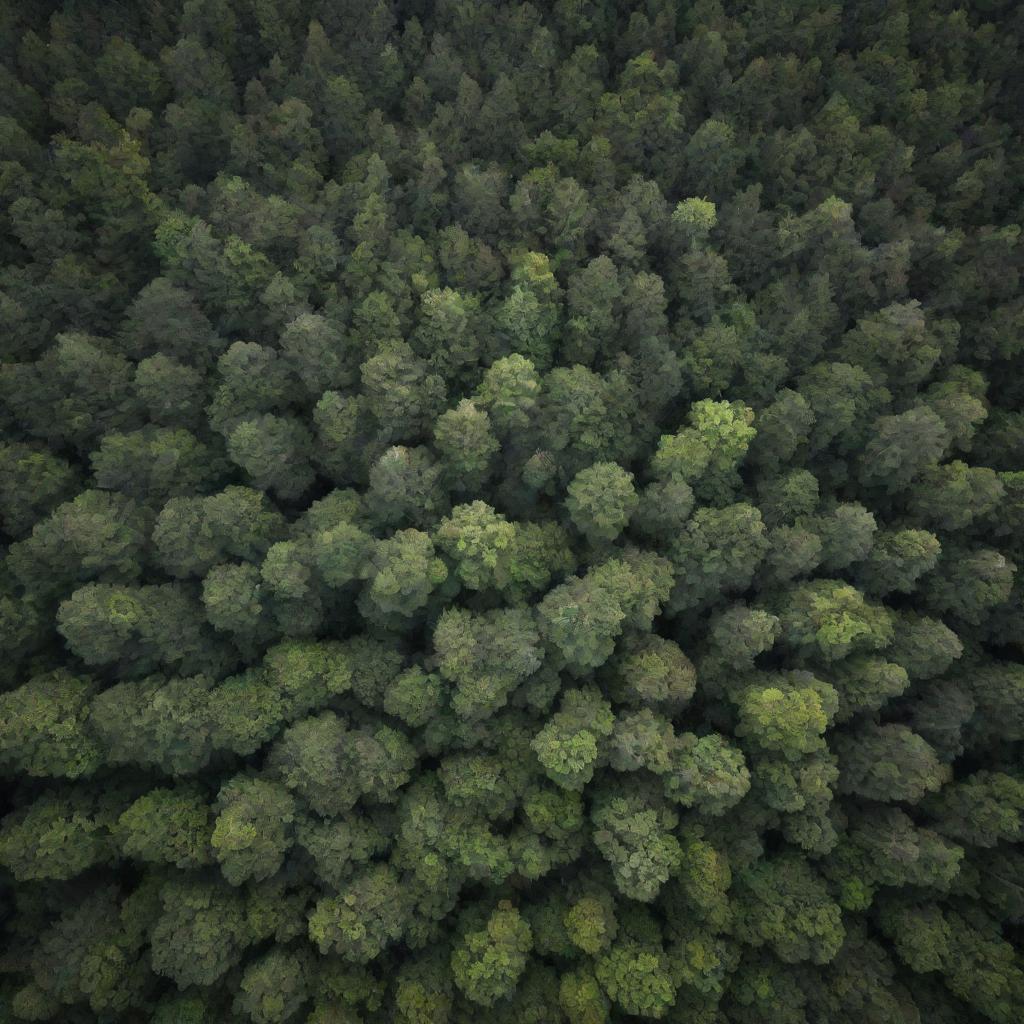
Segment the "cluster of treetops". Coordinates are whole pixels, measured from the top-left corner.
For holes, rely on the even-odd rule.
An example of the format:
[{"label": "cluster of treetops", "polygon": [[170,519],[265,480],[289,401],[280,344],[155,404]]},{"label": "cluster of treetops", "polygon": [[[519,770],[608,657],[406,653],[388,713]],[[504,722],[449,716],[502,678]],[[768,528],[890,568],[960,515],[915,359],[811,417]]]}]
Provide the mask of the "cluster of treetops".
[{"label": "cluster of treetops", "polygon": [[0,551],[0,1020],[89,1024],[592,1024],[639,1019],[695,1024],[1017,1024],[1024,1013],[1024,316],[1022,293],[1022,8],[1010,0],[535,0],[7,2],[0,6]]}]

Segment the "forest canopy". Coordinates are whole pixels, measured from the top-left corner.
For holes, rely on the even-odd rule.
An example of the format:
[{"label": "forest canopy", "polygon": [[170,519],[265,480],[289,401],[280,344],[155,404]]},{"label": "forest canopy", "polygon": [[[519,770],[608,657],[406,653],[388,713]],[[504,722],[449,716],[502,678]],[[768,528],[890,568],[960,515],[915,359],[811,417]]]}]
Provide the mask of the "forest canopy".
[{"label": "forest canopy", "polygon": [[0,18],[0,1023],[100,1024],[400,1024],[1018,1024],[1024,1017],[1024,90],[1024,8],[1010,0],[168,0],[110,3],[5,0]]}]

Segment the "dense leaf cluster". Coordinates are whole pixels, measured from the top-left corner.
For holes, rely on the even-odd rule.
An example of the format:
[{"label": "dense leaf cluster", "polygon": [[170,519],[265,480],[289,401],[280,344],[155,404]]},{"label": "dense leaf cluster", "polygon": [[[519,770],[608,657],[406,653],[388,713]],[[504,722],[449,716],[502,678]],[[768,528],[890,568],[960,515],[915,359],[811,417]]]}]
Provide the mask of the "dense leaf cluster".
[{"label": "dense leaf cluster", "polygon": [[590,1024],[644,1018],[691,1024],[1017,1024],[1024,1016],[1024,394],[1022,9],[1008,0],[695,0],[179,0],[113,4],[41,0],[0,4],[0,771],[4,792],[0,833],[0,1020],[176,1024]]}]

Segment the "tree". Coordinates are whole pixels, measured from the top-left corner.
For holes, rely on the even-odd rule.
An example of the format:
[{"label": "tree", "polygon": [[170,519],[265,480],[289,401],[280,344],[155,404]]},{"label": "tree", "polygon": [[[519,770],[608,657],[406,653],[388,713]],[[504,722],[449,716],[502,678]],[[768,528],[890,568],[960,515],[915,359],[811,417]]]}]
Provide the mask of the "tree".
[{"label": "tree", "polygon": [[91,705],[89,720],[108,762],[114,765],[131,764],[156,768],[167,774],[174,775],[193,773],[205,766],[212,754],[214,731],[214,710],[211,699],[212,679],[202,676],[166,679],[160,676],[152,676],[140,681],[123,682],[110,687],[96,696]]},{"label": "tree", "polygon": [[809,470],[797,469],[779,477],[767,477],[759,486],[759,507],[768,526],[792,525],[803,517],[812,515],[820,502],[820,491],[818,479]]},{"label": "tree", "polygon": [[598,463],[579,472],[569,485],[566,507],[575,525],[592,542],[612,542],[627,524],[639,501],[633,486],[633,476],[614,463]]},{"label": "tree", "polygon": [[429,450],[423,447],[407,448],[403,446],[395,446],[386,450],[369,469],[369,489],[366,493],[366,505],[376,522],[385,527],[408,524],[418,529],[428,529],[435,525],[439,516],[448,510],[448,496],[442,484],[443,467],[436,463]]},{"label": "tree", "polygon": [[171,979],[181,987],[192,985],[211,985],[240,960],[242,951],[251,942],[242,895],[221,883],[186,877],[169,881],[159,892],[163,908],[157,919],[151,936],[151,953],[154,971]]},{"label": "tree", "polygon": [[678,822],[678,816],[653,792],[648,799],[642,788],[619,796],[614,789],[596,802],[591,815],[594,843],[611,867],[616,886],[624,896],[644,902],[651,902],[679,865],[681,854],[679,842],[672,833]]},{"label": "tree", "polygon": [[721,815],[741,801],[750,788],[750,773],[742,752],[715,732],[699,737],[691,733],[684,733],[670,753],[670,767],[664,779],[664,795],[685,807],[696,806],[699,811],[710,816]]},{"label": "tree", "polygon": [[427,364],[416,356],[405,342],[395,341],[387,344],[363,363],[360,369],[363,389],[367,399],[369,410],[375,418],[381,440],[402,441],[414,441],[424,436],[443,407],[446,389],[442,378],[430,372]]},{"label": "tree", "polygon": [[492,715],[505,704],[512,689],[541,667],[541,660],[537,630],[529,613],[516,609],[495,610],[478,616],[457,607],[442,612],[434,633],[434,648],[438,656],[438,666],[441,676],[453,684],[452,708],[462,718],[475,721]]},{"label": "tree", "polygon": [[741,737],[749,737],[755,745],[765,750],[776,751],[792,761],[821,749],[828,719],[819,694],[812,689],[769,687],[755,687],[745,690],[741,696],[736,734]]},{"label": "tree", "polygon": [[995,922],[982,913],[950,914],[950,955],[944,962],[949,988],[958,996],[966,1000],[972,1007],[991,1019],[1002,1022],[1012,1020],[1012,1015],[1024,992],[1024,975],[1016,964],[1012,946],[1003,939]]},{"label": "tree", "polygon": [[0,376],[0,392],[6,404],[5,418],[20,424],[19,431],[54,447],[70,445],[81,454],[90,451],[98,439],[108,432],[130,430],[138,424],[138,415],[131,387],[132,365],[120,355],[105,351],[96,338],[80,333],[59,334],[52,346],[35,363],[9,363]]},{"label": "tree", "polygon": [[66,594],[77,586],[95,580],[126,583],[138,578],[152,520],[134,501],[121,495],[95,490],[84,490],[75,500],[58,506],[45,518],[35,524],[31,536],[11,546],[8,556],[8,565],[15,578],[28,591],[49,597]]},{"label": "tree", "polygon": [[750,585],[755,571],[767,552],[768,542],[764,525],[760,512],[748,503],[740,503],[720,508],[699,508],[669,550],[675,573],[675,586],[672,593],[671,608],[678,611],[700,606],[722,592],[742,592]]},{"label": "tree", "polygon": [[127,675],[144,675],[162,666],[188,673],[224,667],[228,653],[218,647],[207,626],[198,599],[178,583],[139,587],[91,583],[74,591],[58,608],[58,628],[72,650],[88,665],[116,665]]},{"label": "tree", "polygon": [[1016,566],[999,551],[991,548],[978,548],[967,550],[948,545],[941,554],[936,568],[926,580],[923,588],[930,608],[977,626],[992,609],[1010,597]]},{"label": "tree", "polygon": [[949,435],[945,424],[939,416],[930,409],[919,407],[898,415],[881,416],[874,423],[873,434],[864,451],[861,479],[869,486],[874,485],[883,487],[890,492],[904,490],[924,471],[936,465],[948,445]]},{"label": "tree", "polygon": [[566,354],[572,361],[592,366],[598,353],[603,353],[613,339],[619,319],[623,290],[619,274],[614,262],[606,255],[597,256],[571,277],[567,293],[568,326],[571,332]]},{"label": "tree", "polygon": [[921,474],[910,495],[909,503],[914,517],[922,527],[945,532],[962,530],[991,513],[997,506],[1004,495],[1004,488],[997,473],[985,467],[972,467],[958,459],[932,468]]},{"label": "tree", "polygon": [[660,543],[667,543],[681,531],[693,508],[694,498],[692,487],[676,475],[665,480],[652,482],[639,490],[637,507],[631,518],[631,526],[642,536]]},{"label": "tree", "polygon": [[934,534],[921,530],[904,529],[878,532],[868,557],[859,564],[856,571],[858,580],[870,593],[881,596],[894,592],[912,593],[919,578],[935,567],[941,550],[940,542]]},{"label": "tree", "polygon": [[288,1019],[307,1001],[310,967],[304,956],[282,949],[274,949],[256,961],[250,963],[244,971],[234,1005],[236,1010],[246,1014],[256,1024],[277,1024]]},{"label": "tree", "polygon": [[563,692],[561,708],[548,722],[530,744],[549,777],[560,786],[581,791],[591,779],[600,757],[599,743],[611,735],[614,721],[610,706],[593,690],[572,690]]},{"label": "tree", "polygon": [[180,868],[190,868],[206,865],[212,861],[211,842],[212,827],[210,809],[203,792],[196,787],[186,784],[172,788],[155,788],[132,803],[119,817],[114,833],[126,856],[145,862],[173,865]]},{"label": "tree", "polygon": [[383,614],[412,615],[426,604],[432,590],[447,579],[447,570],[442,560],[435,557],[434,547],[428,535],[417,530],[399,530],[391,537],[376,544],[367,568],[369,582],[364,593],[371,606]]},{"label": "tree", "polygon": [[936,795],[929,799],[930,810],[937,820],[937,830],[954,839],[974,846],[989,847],[1000,841],[1013,842],[1019,840],[1024,828],[1024,784],[1017,777],[1004,773],[983,770],[946,786]]},{"label": "tree", "polygon": [[807,862],[793,854],[786,854],[770,860],[763,860],[739,873],[734,881],[736,918],[735,931],[740,940],[755,946],[768,945],[785,964],[807,961],[817,964],[827,963],[836,955],[844,938],[844,930],[839,906],[831,900],[825,885]]},{"label": "tree", "polygon": [[336,896],[320,898],[309,919],[309,936],[322,953],[335,952],[347,961],[358,964],[367,963],[381,954],[385,947],[402,936],[408,914],[407,901],[399,878],[389,866],[376,865],[358,876]]},{"label": "tree", "polygon": [[913,970],[920,973],[940,970],[945,959],[949,954],[950,927],[939,907],[935,903],[916,906],[892,899],[879,906],[879,923],[888,938],[892,940],[899,958]]},{"label": "tree", "polygon": [[616,700],[636,707],[649,706],[661,708],[669,712],[676,712],[691,699],[696,689],[696,671],[691,661],[674,641],[652,634],[645,636],[632,636],[625,639],[608,663],[606,672],[612,695]]},{"label": "tree", "polygon": [[175,577],[204,576],[213,566],[233,558],[246,562],[260,561],[273,543],[284,536],[284,518],[261,491],[239,486],[230,486],[218,493],[202,498],[171,498],[158,515],[152,535],[160,566]]},{"label": "tree", "polygon": [[280,344],[285,361],[311,399],[318,399],[324,392],[350,386],[353,382],[353,376],[346,360],[347,348],[346,341],[339,327],[323,315],[303,313],[287,324],[281,333]]},{"label": "tree", "polygon": [[106,434],[90,457],[96,483],[100,488],[121,491],[137,500],[162,504],[169,498],[180,495],[208,491],[221,471],[217,456],[202,442],[186,430],[148,426],[137,431]]},{"label": "tree", "polygon": [[352,772],[359,768],[352,761],[351,736],[344,722],[328,710],[319,716],[303,719],[284,731],[272,750],[269,763],[290,789],[296,792],[318,814],[332,817],[342,814],[354,805],[360,794],[358,783]]},{"label": "tree", "polygon": [[526,965],[527,957],[533,945],[530,927],[522,918],[518,910],[509,901],[500,901],[488,917],[481,921],[482,927],[469,926],[454,949],[451,961],[454,982],[471,1002],[488,1007],[512,992]]},{"label": "tree", "polygon": [[841,773],[839,783],[840,792],[854,793],[868,799],[918,802],[925,793],[938,790],[949,777],[949,768],[941,764],[927,742],[907,727],[895,724],[877,726],[865,725],[836,737],[835,746],[840,762]]},{"label": "tree", "polygon": [[500,447],[491,430],[489,415],[468,399],[464,399],[453,409],[449,409],[438,418],[434,432],[434,442],[440,454],[450,486],[458,492],[475,492],[480,490],[489,476],[494,458]]},{"label": "tree", "polygon": [[559,990],[559,1005],[571,1024],[603,1024],[608,1018],[608,1001],[595,976],[590,972],[577,971],[563,975]]},{"label": "tree", "polygon": [[883,649],[893,640],[892,617],[885,607],[868,604],[853,586],[833,580],[819,580],[794,587],[778,610],[784,642],[811,657],[831,662],[854,652]]},{"label": "tree", "polygon": [[905,692],[910,684],[908,673],[900,664],[874,656],[856,656],[844,660],[831,669],[830,678],[837,691],[839,708],[836,718],[839,722],[848,720],[857,713],[875,711],[881,708],[890,700]]},{"label": "tree", "polygon": [[272,490],[283,500],[296,499],[313,484],[314,476],[308,457],[312,442],[309,431],[295,418],[267,414],[247,419],[232,429],[227,439],[228,456],[246,472],[258,490]]},{"label": "tree", "polygon": [[762,609],[752,609],[738,603],[716,615],[711,623],[709,639],[716,657],[735,670],[752,668],[757,657],[771,649],[779,636],[781,628],[778,617]]},{"label": "tree", "polygon": [[264,608],[262,602],[261,573],[254,565],[229,565],[214,566],[203,581],[202,598],[208,620],[217,630],[233,634],[238,643],[254,640],[265,623]]},{"label": "tree", "polygon": [[184,365],[162,354],[157,354],[137,363],[133,383],[137,399],[153,423],[161,427],[183,429],[194,433],[201,425],[207,396],[203,374],[193,367]]},{"label": "tree", "polygon": [[547,256],[538,252],[527,252],[513,266],[511,275],[512,289],[496,313],[496,325],[507,346],[507,351],[523,355],[540,369],[548,369],[552,363],[555,333],[560,317],[560,290],[550,268]]},{"label": "tree", "polygon": [[0,861],[18,881],[35,880],[64,881],[109,860],[114,851],[110,831],[123,804],[123,797],[116,792],[104,797],[83,787],[48,791],[6,816],[0,830]]},{"label": "tree", "polygon": [[402,1024],[441,1024],[448,1019],[452,1005],[452,988],[439,954],[433,953],[418,958],[403,966],[396,981],[395,1006]]},{"label": "tree", "polygon": [[13,537],[20,537],[28,532],[54,508],[70,497],[77,488],[77,474],[69,463],[53,454],[24,443],[16,442],[0,445],[0,523],[7,534]]},{"label": "tree", "polygon": [[506,437],[522,430],[530,424],[541,394],[541,382],[533,362],[518,353],[497,359],[485,372],[474,397],[474,403],[488,413],[499,437]]},{"label": "tree", "polygon": [[514,551],[517,526],[509,522],[489,505],[481,501],[475,501],[470,504],[456,506],[448,516],[442,520],[435,534],[435,543],[456,563],[456,573],[462,585],[472,590],[481,590],[497,584],[508,571],[503,564],[509,560],[510,548]]},{"label": "tree", "polygon": [[771,404],[765,408],[757,419],[757,434],[751,442],[751,459],[758,465],[772,472],[777,472],[782,465],[787,464],[809,443],[810,432],[816,418],[812,405],[804,395],[791,389],[781,389]]},{"label": "tree", "polygon": [[215,805],[217,816],[210,841],[225,878],[233,885],[238,885],[250,878],[257,881],[270,877],[278,870],[292,842],[291,829],[295,814],[295,804],[290,794],[280,784],[237,775],[222,787]]},{"label": "tree", "polygon": [[618,928],[614,912],[614,901],[606,891],[595,890],[594,894],[582,896],[571,905],[564,918],[564,925],[572,943],[590,955],[595,955],[608,948],[616,936]]},{"label": "tree", "polygon": [[573,577],[548,593],[538,607],[539,626],[542,636],[556,647],[571,667],[584,671],[602,665],[612,653],[617,635],[636,617],[636,626],[650,621],[667,597],[672,577],[664,560],[656,558],[643,562],[636,559],[632,565],[624,560],[612,559],[591,571],[585,578]]},{"label": "tree", "polygon": [[477,361],[481,350],[479,301],[474,295],[465,295],[451,288],[426,290],[420,297],[420,314],[413,342],[416,353],[448,377]]},{"label": "tree", "polygon": [[920,614],[903,612],[894,619],[894,641],[886,650],[886,657],[905,668],[910,679],[926,679],[941,675],[963,654],[963,645],[956,633],[939,620]]},{"label": "tree", "polygon": [[703,400],[692,405],[689,415],[691,426],[674,435],[664,435],[651,462],[651,473],[661,478],[677,476],[688,483],[696,484],[697,498],[723,505],[737,486],[736,471],[757,431],[751,424],[754,418],[753,411],[741,403],[718,402]]},{"label": "tree", "polygon": [[596,461],[630,462],[635,444],[629,415],[636,402],[635,388],[626,376],[615,373],[601,375],[581,366],[553,368],[543,379],[543,395],[537,423],[543,448],[552,453],[560,471],[568,477]]},{"label": "tree", "polygon": [[685,147],[685,158],[688,169],[687,179],[692,192],[717,197],[724,195],[731,189],[736,174],[744,159],[744,154],[737,145],[734,128],[724,120],[708,119],[697,128]]},{"label": "tree", "polygon": [[427,724],[439,714],[446,698],[446,688],[438,674],[426,673],[420,666],[413,666],[402,673],[390,684],[385,695],[383,707],[387,713],[396,716],[413,729]]},{"label": "tree", "polygon": [[675,1001],[676,994],[669,970],[667,959],[658,949],[635,941],[626,940],[615,945],[596,962],[595,971],[597,980],[608,997],[627,1013],[658,1019],[664,1016]]},{"label": "tree", "polygon": [[894,390],[901,386],[914,385],[925,379],[942,353],[941,335],[937,337],[929,331],[927,319],[918,302],[913,301],[906,303],[892,303],[871,316],[862,318],[842,339],[840,353],[846,362],[864,367],[890,384]]},{"label": "tree", "polygon": [[20,687],[0,695],[0,755],[4,764],[35,777],[63,777],[72,779],[93,774],[103,764],[104,752],[89,721],[91,699],[95,692],[96,683],[88,677],[76,677],[63,668],[34,676]]}]

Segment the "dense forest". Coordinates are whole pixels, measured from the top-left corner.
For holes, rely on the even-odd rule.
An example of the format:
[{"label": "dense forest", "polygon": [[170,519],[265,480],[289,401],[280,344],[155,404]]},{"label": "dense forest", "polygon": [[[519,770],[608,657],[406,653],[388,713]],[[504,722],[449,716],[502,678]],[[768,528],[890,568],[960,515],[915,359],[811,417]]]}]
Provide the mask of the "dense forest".
[{"label": "dense forest", "polygon": [[1019,1024],[1024,1010],[1024,8],[1009,0],[3,0],[0,24],[0,1021],[82,1024],[593,1024],[648,1018],[678,1024]]}]

